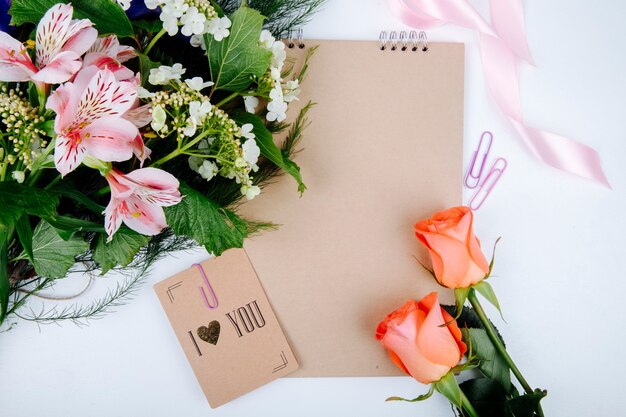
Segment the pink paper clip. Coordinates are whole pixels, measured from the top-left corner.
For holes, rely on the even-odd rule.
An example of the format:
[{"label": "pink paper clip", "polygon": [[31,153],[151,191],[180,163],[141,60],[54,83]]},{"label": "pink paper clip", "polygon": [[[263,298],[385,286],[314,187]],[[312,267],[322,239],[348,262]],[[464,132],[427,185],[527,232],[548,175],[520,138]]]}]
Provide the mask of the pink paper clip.
[{"label": "pink paper clip", "polygon": [[497,158],[494,162],[487,176],[478,189],[470,201],[469,208],[475,211],[479,209],[487,198],[505,170],[508,164],[505,158]]},{"label": "pink paper clip", "polygon": [[195,263],[193,265],[198,269],[203,278],[205,282],[212,299],[213,304],[210,303],[203,287],[199,287],[199,289],[207,307],[210,309],[215,309],[219,306],[218,300],[215,293],[201,264]]},{"label": "pink paper clip", "polygon": [[[465,180],[465,185],[470,189],[475,189],[479,184],[486,162],[489,153],[493,142],[493,134],[489,131],[485,131],[481,136],[477,149],[474,151],[470,165]],[[481,161],[478,167],[477,161],[480,155]],[[486,150],[484,145],[482,144],[486,143]],[[484,140],[487,136],[488,140]]]}]

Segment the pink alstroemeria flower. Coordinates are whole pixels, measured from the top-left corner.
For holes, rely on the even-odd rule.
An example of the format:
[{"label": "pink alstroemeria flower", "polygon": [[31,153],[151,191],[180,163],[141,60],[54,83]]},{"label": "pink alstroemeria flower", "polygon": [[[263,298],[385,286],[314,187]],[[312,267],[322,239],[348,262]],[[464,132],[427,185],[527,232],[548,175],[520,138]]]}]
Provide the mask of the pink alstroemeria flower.
[{"label": "pink alstroemeria flower", "polygon": [[31,80],[39,84],[53,84],[67,81],[80,70],[82,63],[80,58],[91,46],[97,38],[97,31],[92,27],[93,23],[89,19],[72,20],[73,9],[71,5],[59,3],[50,8],[43,17],[37,27],[35,44],[36,56],[36,66],[32,61],[25,46],[20,42],[4,32],[0,32],[0,80],[8,82],[21,82]]},{"label": "pink alstroemeria flower", "polygon": [[84,58],[83,62],[85,66],[94,65],[101,69],[108,69],[112,71],[118,80],[130,80],[135,74],[128,68],[121,64],[137,56],[136,51],[131,46],[120,45],[119,41],[116,35],[111,35],[103,38],[98,38],[88,51]]},{"label": "pink alstroemeria flower", "polygon": [[113,162],[127,161],[136,153],[142,158],[150,154],[144,146],[143,141],[136,125],[122,117],[135,103],[137,95],[137,86],[132,82],[118,82],[110,70],[100,70],[93,65],[80,70],[73,82],[68,82],[57,88],[47,101],[46,107],[56,112],[55,125],[56,138],[54,158],[57,169],[63,176],[75,169],[83,160],[87,154],[102,161]]},{"label": "pink alstroemeria flower", "polygon": [[110,241],[123,222],[131,229],[145,235],[155,235],[161,232],[167,225],[163,207],[175,205],[181,201],[182,197],[179,191],[179,181],[172,175],[162,170],[154,168],[144,168],[135,170],[126,175],[114,168],[105,176],[111,188],[111,200],[105,210],[105,227]]}]

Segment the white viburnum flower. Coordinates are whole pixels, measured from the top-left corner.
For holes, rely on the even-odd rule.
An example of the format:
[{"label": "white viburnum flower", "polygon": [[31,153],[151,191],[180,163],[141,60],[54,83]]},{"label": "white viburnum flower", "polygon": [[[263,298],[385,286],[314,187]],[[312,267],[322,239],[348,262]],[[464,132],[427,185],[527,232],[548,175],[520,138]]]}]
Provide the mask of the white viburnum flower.
[{"label": "white viburnum flower", "polygon": [[283,92],[280,83],[276,83],[275,86],[270,92],[269,96],[271,100],[283,100]]},{"label": "white viburnum flower", "polygon": [[139,86],[137,88],[137,97],[141,99],[146,99],[154,97],[156,94],[149,91],[143,87]]},{"label": "white viburnum flower", "polygon": [[216,41],[220,41],[229,36],[230,32],[229,29],[232,23],[228,17],[225,16],[220,18],[218,17],[209,20],[206,28],[206,32],[212,34]]},{"label": "white viburnum flower", "polygon": [[170,67],[168,66],[161,66],[158,68],[151,69],[150,72],[148,82],[153,85],[164,85],[168,84],[172,80],[180,80],[181,76],[186,72],[186,69],[181,66],[183,64],[177,63]]},{"label": "white viburnum flower", "polygon": [[186,36],[201,35],[204,31],[205,26],[206,16],[198,11],[197,7],[191,6],[180,19],[180,23],[183,25],[181,29],[181,33]]},{"label": "white viburnum flower", "polygon": [[163,1],[161,0],[144,0],[144,3],[147,8],[153,10],[155,9],[162,4],[163,4]]},{"label": "white viburnum flower", "polygon": [[244,137],[248,139],[254,139],[255,137],[255,133],[254,135],[253,130],[254,126],[250,123],[246,123],[241,126],[241,136]]},{"label": "white viburnum flower", "polygon": [[167,115],[164,109],[160,104],[152,108],[152,117],[151,126],[154,131],[158,132],[162,130],[165,126]]},{"label": "white viburnum flower", "polygon": [[255,185],[245,185],[241,187],[241,193],[248,199],[246,200],[251,200],[253,199],[261,193],[261,188]]},{"label": "white viburnum flower", "polygon": [[204,43],[204,39],[203,35],[192,35],[190,38],[190,44],[194,47],[201,47],[202,50],[206,50],[206,47]]},{"label": "white viburnum flower", "polygon": [[245,109],[248,113],[255,113],[257,108],[259,104],[259,100],[257,97],[253,96],[243,96],[244,103]]},{"label": "white viburnum flower", "polygon": [[278,83],[282,81],[281,73],[279,69],[274,67],[272,67],[270,73],[272,79]]},{"label": "white viburnum flower", "polygon": [[187,124],[183,130],[183,134],[186,136],[190,137],[194,136],[197,130],[197,125],[195,120],[191,117],[190,116],[187,120]]},{"label": "white viburnum flower", "polygon": [[299,95],[301,91],[299,88],[299,81],[300,80],[296,79],[295,80],[291,80],[286,83],[286,89],[288,90],[287,94],[284,94],[283,99],[285,102],[289,103],[293,101],[294,100],[298,100],[297,96]]},{"label": "white viburnum flower", "polygon": [[201,166],[199,166],[198,171],[198,172],[205,180],[209,181],[218,174],[219,170],[219,168],[214,162],[205,160],[206,161],[203,161]]},{"label": "white viburnum flower", "polygon": [[276,121],[280,122],[286,119],[286,113],[288,106],[284,101],[280,100],[273,100],[268,103],[267,108],[268,112],[266,116],[268,121]]},{"label": "white viburnum flower", "polygon": [[271,32],[267,30],[262,30],[261,34],[260,35],[260,40],[261,46],[262,46],[267,49],[271,49],[276,39],[272,36]]},{"label": "white viburnum flower", "polygon": [[22,184],[24,182],[25,178],[25,172],[23,171],[13,171],[12,174],[13,179],[15,179],[18,183]]},{"label": "white viburnum flower", "polygon": [[282,68],[287,56],[285,49],[285,44],[281,41],[276,41],[272,46],[271,50],[273,54],[272,66],[277,68],[279,72]]},{"label": "white viburnum flower", "polygon": [[116,1],[122,8],[125,11],[129,9],[131,5],[131,0],[116,0]]},{"label": "white viburnum flower", "polygon": [[193,101],[189,103],[189,110],[190,118],[192,118],[196,124],[202,124],[206,118],[207,114],[211,111],[212,107],[211,103],[208,101],[204,101],[201,103],[198,101]]},{"label": "white viburnum flower", "polygon": [[197,173],[199,168],[204,160],[203,158],[195,156],[191,156],[188,160],[189,168]]},{"label": "white viburnum flower", "polygon": [[200,77],[194,77],[191,79],[186,79],[185,82],[189,88],[190,88],[196,91],[200,91],[205,88],[206,88],[211,86],[215,84],[211,81],[204,82],[202,78]]},{"label": "white viburnum flower", "polygon": [[257,172],[259,168],[257,164],[258,160],[260,156],[260,149],[254,139],[249,139],[242,145],[243,153],[243,157],[245,161],[249,164],[253,171]]}]

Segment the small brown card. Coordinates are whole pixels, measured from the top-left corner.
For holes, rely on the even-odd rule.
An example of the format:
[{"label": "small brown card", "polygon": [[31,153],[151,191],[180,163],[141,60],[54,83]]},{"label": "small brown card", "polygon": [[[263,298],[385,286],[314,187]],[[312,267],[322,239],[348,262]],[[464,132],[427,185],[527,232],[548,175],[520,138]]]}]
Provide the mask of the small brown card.
[{"label": "small brown card", "polygon": [[298,364],[244,249],[231,249],[217,258],[197,264],[182,272],[156,284],[154,288],[211,407],[218,407],[271,381],[297,370]]}]

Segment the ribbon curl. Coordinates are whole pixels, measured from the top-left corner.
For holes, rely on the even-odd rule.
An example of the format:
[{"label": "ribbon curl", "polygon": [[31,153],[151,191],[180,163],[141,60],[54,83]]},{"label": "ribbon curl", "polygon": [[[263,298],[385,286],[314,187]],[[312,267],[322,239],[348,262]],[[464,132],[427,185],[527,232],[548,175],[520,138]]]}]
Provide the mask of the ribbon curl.
[{"label": "ribbon curl", "polygon": [[521,60],[534,65],[527,43],[523,13],[522,0],[490,0],[491,24],[486,21],[467,0],[388,0],[391,10],[406,24],[415,28],[425,29],[444,24],[454,24],[478,31],[483,69],[489,94],[510,122],[518,135],[536,157],[543,162],[553,167],[600,183],[611,188],[601,166],[599,155],[593,148],[569,138],[528,126],[523,120],[517,68]]}]

